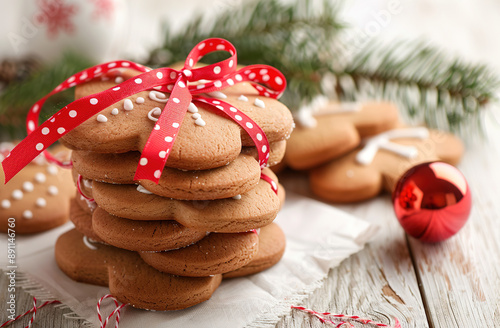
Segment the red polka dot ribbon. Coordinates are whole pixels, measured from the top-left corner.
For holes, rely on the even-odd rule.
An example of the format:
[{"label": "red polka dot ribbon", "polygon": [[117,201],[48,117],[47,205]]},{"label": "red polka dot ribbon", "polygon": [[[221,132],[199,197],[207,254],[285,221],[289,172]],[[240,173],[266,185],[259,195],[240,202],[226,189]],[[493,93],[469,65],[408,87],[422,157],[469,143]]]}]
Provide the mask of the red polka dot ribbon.
[{"label": "red polka dot ribbon", "polygon": [[[213,38],[202,41],[191,50],[182,69],[160,68],[152,70],[136,63],[120,60],[98,65],[75,74],[59,85],[54,90],[34,104],[27,116],[27,126],[28,136],[12,150],[2,163],[6,183],[49,146],[70,131],[104,109],[123,99],[145,90],[157,90],[170,93],[170,97],[152,131],[142,153],[135,176],[136,180],[146,179],[158,183],[185,114],[191,102],[204,103],[214,110],[216,114],[227,117],[235,122],[249,134],[258,149],[260,167],[266,166],[270,150],[268,141],[264,132],[253,120],[229,103],[201,96],[201,94],[220,90],[241,82],[248,82],[258,91],[259,95],[278,99],[286,88],[286,80],[280,71],[268,65],[249,65],[237,71],[237,57],[235,47],[225,39]],[[143,73],[101,92],[78,99],[63,108],[38,127],[38,120],[41,109],[48,97],[72,87],[89,81],[119,68],[132,68]],[[226,51],[230,53],[230,57],[220,62],[199,68],[193,68],[204,55],[215,51]],[[45,151],[46,158],[63,166],[70,166],[60,162]]]}]

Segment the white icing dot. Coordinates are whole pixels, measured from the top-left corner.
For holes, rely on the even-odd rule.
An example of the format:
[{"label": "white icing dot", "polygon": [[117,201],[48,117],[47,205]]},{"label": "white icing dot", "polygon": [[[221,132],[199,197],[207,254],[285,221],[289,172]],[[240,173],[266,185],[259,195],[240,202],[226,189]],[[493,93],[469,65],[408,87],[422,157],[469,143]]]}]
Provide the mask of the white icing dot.
[{"label": "white icing dot", "polygon": [[120,87],[115,87],[111,90],[116,91],[120,90]]},{"label": "white icing dot", "polygon": [[202,116],[198,113],[196,113],[191,116],[193,119],[197,119],[201,117]]},{"label": "white icing dot", "polygon": [[205,126],[206,124],[206,123],[201,117],[195,120],[195,124],[199,126]]},{"label": "white icing dot", "polygon": [[281,77],[277,76],[275,77],[275,81],[278,85],[282,85],[283,83],[283,81]]},{"label": "white icing dot", "polygon": [[24,195],[22,191],[17,189],[12,192],[12,198],[16,200],[20,200],[22,199]]},{"label": "white icing dot", "polygon": [[165,158],[167,153],[166,151],[160,151],[159,154],[160,159],[161,158]]},{"label": "white icing dot", "polygon": [[234,85],[234,81],[231,79],[227,79],[227,82],[230,86]]},{"label": "white icing dot", "polygon": [[40,183],[44,183],[46,181],[46,177],[45,174],[41,173],[37,173],[34,178],[36,182]]},{"label": "white icing dot", "polygon": [[118,108],[113,108],[113,110],[111,112],[112,115],[118,115],[119,113],[119,112]]},{"label": "white icing dot", "polygon": [[268,146],[264,145],[262,147],[262,152],[265,153],[266,153],[267,149],[267,147]]},{"label": "white icing dot", "polygon": [[27,192],[32,192],[34,190],[34,186],[32,182],[27,181],[23,183],[23,190]]},{"label": "white icing dot", "polygon": [[36,146],[36,150],[40,151],[43,150],[44,146],[42,143],[38,143]]},{"label": "white icing dot", "polygon": [[77,116],[77,112],[75,110],[71,110],[69,113],[69,115],[72,119],[73,118]]},{"label": "white icing dot", "polygon": [[222,86],[222,82],[218,80],[219,81],[215,81],[214,84],[215,87],[221,87]]},{"label": "white icing dot", "polygon": [[139,163],[140,163],[141,166],[143,166],[147,165],[148,161],[148,159],[146,158],[141,158]]},{"label": "white icing dot", "polygon": [[29,210],[25,210],[23,213],[23,218],[28,219],[32,219],[33,217],[33,213]]},{"label": "white icing dot", "polygon": [[49,165],[46,170],[48,174],[52,175],[54,175],[52,176],[57,175],[58,171],[58,168],[54,165]]},{"label": "white icing dot", "polygon": [[184,88],[186,87],[185,83],[181,81],[179,81],[178,84],[179,87]]},{"label": "white icing dot", "polygon": [[215,66],[213,70],[215,74],[219,74],[221,71],[221,70],[220,66]]},{"label": "white icing dot", "polygon": [[228,66],[231,67],[234,65],[234,61],[231,59],[229,62]]},{"label": "white icing dot", "polygon": [[256,74],[252,72],[253,73],[251,73],[247,76],[251,79],[254,79],[256,76]]},{"label": "white icing dot", "polygon": [[118,84],[123,82],[124,81],[123,77],[119,76],[115,78],[115,83],[116,83]]},{"label": "white icing dot", "polygon": [[48,135],[50,131],[50,129],[46,127],[44,127],[41,132],[42,132],[43,135]]},{"label": "white icing dot", "polygon": [[65,132],[65,128],[61,127],[60,126],[57,130],[57,131],[59,134],[63,134]]},{"label": "white icing dot", "polygon": [[57,187],[52,185],[48,187],[48,192],[50,195],[54,195],[53,196],[58,194],[58,192],[59,192]]},{"label": "white icing dot", "polygon": [[249,122],[248,123],[247,121],[246,126],[251,129],[253,128],[253,124]]},{"label": "white icing dot", "polygon": [[240,95],[238,98],[238,100],[248,102],[248,98],[245,96],[244,95]]},{"label": "white icing dot", "polygon": [[198,108],[191,102],[188,107],[188,111],[192,113],[194,113],[198,112]]},{"label": "white icing dot", "polygon": [[179,128],[180,124],[179,126],[179,123],[175,122],[173,124],[172,122],[172,127],[177,128]]},{"label": "white icing dot", "polygon": [[172,142],[173,138],[169,136],[167,136],[166,138],[165,136],[165,141],[168,142]]},{"label": "white icing dot", "polygon": [[145,102],[145,99],[142,97],[137,97],[136,99],[136,103],[141,104]]},{"label": "white icing dot", "polygon": [[242,76],[240,74],[236,74],[235,77],[236,80],[238,81],[242,81]]},{"label": "white icing dot", "polygon": [[266,69],[261,69],[259,72],[260,75],[263,75],[268,73],[268,70]]},{"label": "white icing dot", "polygon": [[235,115],[235,118],[239,121],[243,120],[241,119],[243,118],[239,115]]},{"label": "white icing dot", "polygon": [[157,91],[150,91],[149,96],[150,99],[155,101],[165,103],[167,102],[167,98],[165,94]]},{"label": "white icing dot", "polygon": [[265,105],[263,101],[257,98],[254,101],[254,105],[261,108],[265,108]]},{"label": "white icing dot", "polygon": [[136,189],[138,190],[136,191],[146,194],[150,194],[148,195],[154,194],[148,190],[141,185],[138,185]]},{"label": "white icing dot", "polygon": [[141,78],[137,78],[134,80],[136,84],[141,84],[142,83],[142,79]]},{"label": "white icing dot", "polygon": [[40,197],[40,199],[39,197],[36,201],[36,205],[39,207],[44,207],[48,204],[47,203],[45,199]]},{"label": "white icing dot", "polygon": [[33,131],[35,129],[35,125],[33,121],[30,120],[28,123],[28,126],[29,130]]},{"label": "white icing dot", "polygon": [[134,106],[131,100],[129,99],[125,99],[124,103],[123,105],[125,110],[129,110],[127,111],[133,110]]},{"label": "white icing dot", "polygon": [[161,176],[161,171],[160,170],[156,170],[154,173],[155,178],[159,179]]},{"label": "white icing dot", "polygon": [[230,111],[235,112],[237,112],[237,109],[233,107],[230,107]]},{"label": "white icing dot", "polygon": [[176,103],[180,103],[180,100],[178,98],[174,97],[172,100]]},{"label": "white icing dot", "polygon": [[263,81],[266,82],[270,80],[270,76],[268,75],[264,75],[262,78]]},{"label": "white icing dot", "polygon": [[156,75],[158,79],[162,79],[163,77],[163,73],[161,72],[157,72]]},{"label": "white icing dot", "polygon": [[101,123],[104,123],[108,121],[107,117],[105,115],[99,114],[97,117],[97,121]]},{"label": "white icing dot", "polygon": [[98,103],[98,99],[96,98],[91,98],[90,100],[90,104],[95,105]]},{"label": "white icing dot", "polygon": [[240,194],[238,195],[231,197],[236,200],[240,200],[242,196]]},{"label": "white icing dot", "polygon": [[175,79],[177,75],[176,72],[171,72],[170,74],[170,78],[173,79]]},{"label": "white icing dot", "polygon": [[11,202],[9,200],[5,199],[6,200],[2,200],[1,204],[2,208],[7,209],[11,207]]}]

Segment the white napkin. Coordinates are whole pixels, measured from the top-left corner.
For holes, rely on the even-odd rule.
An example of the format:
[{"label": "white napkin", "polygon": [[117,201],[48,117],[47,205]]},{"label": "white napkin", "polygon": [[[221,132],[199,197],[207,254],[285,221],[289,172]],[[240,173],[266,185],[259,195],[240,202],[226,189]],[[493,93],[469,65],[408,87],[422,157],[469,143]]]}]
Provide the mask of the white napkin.
[{"label": "white napkin", "polygon": [[[139,310],[128,307],[122,310],[120,327],[215,327],[219,328],[256,327],[274,327],[280,317],[290,312],[290,306],[298,304],[313,291],[321,285],[329,270],[354,253],[362,249],[367,241],[373,236],[377,229],[367,222],[358,219],[329,205],[288,192],[285,206],[279,214],[276,221],[284,231],[287,239],[287,248],[281,261],[269,270],[248,277],[225,280],[208,301],[188,309],[170,312],[154,312]],[[102,296],[109,293],[109,289],[72,281],[58,269],[53,256],[55,240],[59,234],[72,228],[71,223],[54,230],[31,237],[16,236],[18,271],[27,274],[30,278],[28,284],[43,286],[43,290],[39,288],[31,289],[31,293],[49,294],[71,308],[77,316],[85,318],[97,326],[96,302]],[[111,301],[101,308],[104,315],[110,313],[114,307]],[[0,247],[6,250],[6,238],[2,238]],[[7,258],[1,257],[0,264],[5,269]]]}]

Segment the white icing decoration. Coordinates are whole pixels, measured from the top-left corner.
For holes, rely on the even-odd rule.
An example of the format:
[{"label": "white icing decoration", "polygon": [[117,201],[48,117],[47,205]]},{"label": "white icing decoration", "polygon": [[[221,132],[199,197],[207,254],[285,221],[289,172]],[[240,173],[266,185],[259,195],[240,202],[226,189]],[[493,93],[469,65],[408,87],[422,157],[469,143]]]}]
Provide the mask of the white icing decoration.
[{"label": "white icing decoration", "polygon": [[27,192],[32,192],[34,190],[34,186],[32,182],[27,181],[23,183],[23,190]]},{"label": "white icing decoration", "polygon": [[199,126],[205,126],[206,124],[206,123],[201,117],[195,120],[195,124],[197,124]]},{"label": "white icing decoration", "polygon": [[198,112],[198,108],[191,102],[188,107],[188,111],[192,113],[196,113]]},{"label": "white icing decoration", "polygon": [[123,106],[124,104],[124,109],[129,111],[132,110],[133,110],[134,106],[131,100],[129,99],[125,99],[124,103]]},{"label": "white icing decoration", "polygon": [[118,84],[123,82],[124,81],[123,77],[118,76],[118,77],[115,78],[115,83],[116,83]]},{"label": "white icing decoration", "polygon": [[101,123],[104,123],[108,121],[108,119],[105,115],[99,114],[97,117],[97,121]]},{"label": "white icing decoration", "polygon": [[12,198],[16,200],[20,200],[22,199],[24,195],[22,191],[17,189],[12,192]]},{"label": "white icing decoration", "polygon": [[418,149],[413,146],[407,146],[393,143],[389,140],[401,138],[410,138],[427,139],[429,136],[429,131],[425,128],[419,127],[417,128],[412,128],[391,130],[370,138],[365,142],[365,146],[356,156],[356,160],[359,164],[368,165],[372,162],[379,149],[384,149],[406,158],[415,158],[418,154]]},{"label": "white icing decoration", "polygon": [[263,101],[257,98],[254,101],[254,105],[261,108],[265,108],[265,105]]},{"label": "white icing decoration", "polygon": [[84,235],[83,237],[83,241],[86,247],[87,247],[92,250],[96,250],[99,249],[90,242],[90,238],[88,238],[88,237]]},{"label": "white icing decoration", "polygon": [[86,179],[82,179],[83,183],[85,188],[91,189],[93,188],[92,184],[92,180]]},{"label": "white icing decoration", "polygon": [[141,104],[145,102],[145,99],[142,97],[137,97],[136,102],[137,104]]},{"label": "white icing decoration", "polygon": [[231,197],[236,200],[240,200],[242,197],[241,195],[238,195]]},{"label": "white icing decoration", "polygon": [[6,200],[2,200],[1,205],[2,208],[7,209],[11,207],[11,202],[9,200],[5,199]]},{"label": "white icing decoration", "polygon": [[227,95],[219,91],[215,91],[211,92],[205,93],[209,96],[214,98],[225,99],[227,98]]},{"label": "white icing decoration", "polygon": [[150,91],[149,93],[149,97],[151,100],[163,103],[166,103],[168,99],[167,97],[164,93],[156,91]]},{"label": "white icing decoration", "polygon": [[57,175],[58,171],[58,168],[54,165],[49,165],[46,170],[49,175],[53,175],[53,176]]},{"label": "white icing decoration", "polygon": [[32,219],[33,217],[33,213],[29,210],[25,210],[23,213],[23,218],[28,219]]},{"label": "white icing decoration", "polygon": [[197,119],[201,117],[202,116],[198,113],[196,113],[191,116],[193,119]]},{"label": "white icing decoration", "polygon": [[59,192],[57,187],[52,185],[48,187],[48,192],[49,194],[54,196],[58,194],[58,192]]},{"label": "white icing decoration", "polygon": [[154,194],[148,190],[141,185],[138,185],[137,187],[137,191],[142,192],[140,193],[149,194],[147,195]]},{"label": "white icing decoration", "polygon": [[47,203],[45,199],[40,197],[40,199],[39,197],[36,201],[36,205],[39,207],[44,207],[48,204]]},{"label": "white icing decoration", "polygon": [[245,96],[244,95],[240,95],[238,98],[238,100],[248,102],[248,98]]},{"label": "white icing decoration", "polygon": [[161,115],[162,111],[161,108],[157,107],[156,107],[152,109],[148,112],[148,118],[153,121],[156,122],[159,120],[152,115],[157,115],[157,116]]},{"label": "white icing decoration", "polygon": [[112,115],[118,115],[119,113],[119,112],[118,108],[113,108],[113,110],[111,112]]},{"label": "white icing decoration", "polygon": [[46,177],[45,174],[41,173],[37,173],[34,178],[36,182],[40,183],[44,183],[46,181]]}]

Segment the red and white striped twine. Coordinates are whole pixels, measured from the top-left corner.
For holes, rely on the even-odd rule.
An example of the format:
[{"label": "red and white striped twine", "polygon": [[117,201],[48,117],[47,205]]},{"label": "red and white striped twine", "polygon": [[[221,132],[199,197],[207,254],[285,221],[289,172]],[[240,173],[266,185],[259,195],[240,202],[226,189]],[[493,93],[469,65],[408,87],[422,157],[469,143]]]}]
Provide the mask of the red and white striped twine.
[{"label": "red and white striped twine", "polygon": [[[105,295],[98,301],[97,306],[97,311],[98,317],[100,324],[100,328],[105,328],[111,318],[116,314],[115,321],[115,328],[119,328],[120,314],[120,310],[129,304],[125,303],[124,303],[120,305],[116,298],[109,294],[108,294],[106,295]],[[108,317],[107,316],[103,323],[102,318],[101,312],[100,310],[102,301],[106,299],[110,298],[114,301],[115,305],[115,308]]]},{"label": "red and white striped twine", "polygon": [[[371,320],[372,319],[364,319],[358,316],[353,316],[341,314],[334,314],[326,312],[321,313],[304,307],[298,306],[291,306],[291,308],[297,310],[305,312],[311,315],[316,317],[323,323],[327,323],[331,324],[335,326],[335,328],[340,328],[345,325],[349,327],[355,327],[348,321],[343,321],[343,319],[355,321],[363,324],[364,325],[368,325],[368,324],[379,327],[398,328],[402,328],[397,318],[394,318],[395,322],[394,327],[383,323],[379,323]],[[340,319],[340,321],[334,321],[334,319]]]},{"label": "red and white striped twine", "polygon": [[0,327],[5,327],[31,313],[33,313],[32,317],[29,323],[25,328],[30,328],[32,325],[35,319],[37,310],[42,308],[47,305],[52,304],[58,304],[62,302],[55,300],[51,301],[47,301],[37,307],[36,305],[37,301],[35,297],[33,297],[33,308],[23,314],[19,315],[13,319],[10,320],[2,324]]}]

